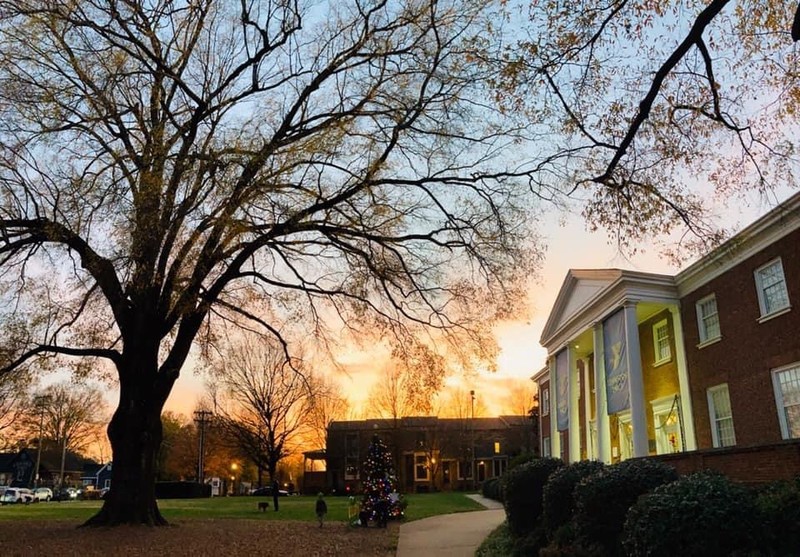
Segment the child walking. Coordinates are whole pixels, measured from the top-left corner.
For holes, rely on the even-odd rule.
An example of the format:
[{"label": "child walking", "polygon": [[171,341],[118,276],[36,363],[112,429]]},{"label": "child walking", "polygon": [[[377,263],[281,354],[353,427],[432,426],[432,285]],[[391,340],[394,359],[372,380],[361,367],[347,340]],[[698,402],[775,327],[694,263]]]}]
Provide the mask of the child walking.
[{"label": "child walking", "polygon": [[318,495],[316,503],[316,513],[320,528],[322,528],[324,518],[327,512],[327,506],[324,500],[322,491]]}]

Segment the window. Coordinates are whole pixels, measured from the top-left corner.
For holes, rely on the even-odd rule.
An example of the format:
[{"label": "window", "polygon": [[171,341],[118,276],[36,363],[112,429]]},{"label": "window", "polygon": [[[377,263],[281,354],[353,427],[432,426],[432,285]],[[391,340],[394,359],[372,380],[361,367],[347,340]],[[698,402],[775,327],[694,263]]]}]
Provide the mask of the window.
[{"label": "window", "polygon": [[550,405],[549,388],[543,388],[541,395],[541,416],[549,415],[550,409]]},{"label": "window", "polygon": [[472,479],[472,463],[468,460],[463,461],[458,461],[458,475],[459,479]]},{"label": "window", "polygon": [[344,476],[345,480],[355,480],[359,478],[359,453],[358,434],[354,433],[346,434],[345,443],[345,467]]},{"label": "window", "polygon": [[773,383],[775,391],[776,402],[783,439],[800,438],[800,362],[799,362],[773,372]]},{"label": "window", "polygon": [[677,393],[650,401],[653,414],[653,421],[655,429],[656,454],[669,454],[682,451],[683,447],[680,424],[681,420],[680,410],[680,399]]},{"label": "window", "polygon": [[497,459],[493,460],[493,465],[492,476],[497,477],[502,476],[506,470],[507,466],[507,461],[504,457],[503,459]]},{"label": "window", "polygon": [[109,489],[110,489],[111,481],[110,479],[106,479],[105,481],[104,479],[104,488]]},{"label": "window", "polygon": [[715,296],[713,294],[698,301],[696,305],[696,309],[699,333],[699,339],[701,344],[708,341],[720,338],[720,326]]},{"label": "window", "polygon": [[414,454],[415,470],[415,480],[429,480],[429,468],[427,464],[427,459],[426,455]]},{"label": "window", "polygon": [[727,384],[723,384],[708,389],[707,394],[712,435],[713,447],[722,447],[733,446],[736,444],[732,412],[729,396],[729,392]]},{"label": "window", "polygon": [[494,453],[496,454],[500,454],[501,450],[501,446],[500,442],[496,442],[498,441],[494,442]]},{"label": "window", "polygon": [[780,258],[778,258],[755,270],[755,278],[761,314],[762,318],[790,307],[782,266]]},{"label": "window", "polygon": [[660,321],[653,326],[653,330],[654,352],[655,356],[653,364],[658,365],[669,361],[671,357],[671,353],[669,337],[668,323],[666,319]]},{"label": "window", "polygon": [[542,440],[542,456],[545,457],[550,457],[551,455],[551,441],[550,437],[544,437]]}]

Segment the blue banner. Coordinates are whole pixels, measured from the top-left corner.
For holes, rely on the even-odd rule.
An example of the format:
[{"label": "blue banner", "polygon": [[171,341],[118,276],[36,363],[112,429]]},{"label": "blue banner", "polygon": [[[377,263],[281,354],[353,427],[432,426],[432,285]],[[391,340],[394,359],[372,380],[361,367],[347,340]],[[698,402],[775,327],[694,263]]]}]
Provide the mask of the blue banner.
[{"label": "blue banner", "polygon": [[605,368],[607,407],[607,413],[611,415],[629,409],[630,405],[629,378],[629,372],[627,360],[627,353],[624,310],[620,310],[603,321],[604,360]]},{"label": "blue banner", "polygon": [[556,355],[556,380],[557,392],[556,396],[557,412],[557,428],[560,432],[569,428],[569,380],[568,357],[567,350],[563,350]]}]

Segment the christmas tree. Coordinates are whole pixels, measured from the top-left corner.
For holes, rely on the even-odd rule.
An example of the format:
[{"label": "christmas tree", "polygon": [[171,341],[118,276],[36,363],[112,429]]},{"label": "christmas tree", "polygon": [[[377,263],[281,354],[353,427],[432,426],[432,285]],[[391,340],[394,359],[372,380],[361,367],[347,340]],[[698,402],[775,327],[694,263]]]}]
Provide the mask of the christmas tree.
[{"label": "christmas tree", "polygon": [[397,492],[397,480],[393,466],[392,455],[378,435],[374,435],[368,450],[366,459],[363,467],[365,476],[363,482],[364,494],[362,502],[362,511],[369,520],[377,521],[379,525],[385,525],[386,518],[401,518],[403,514],[404,502]]}]

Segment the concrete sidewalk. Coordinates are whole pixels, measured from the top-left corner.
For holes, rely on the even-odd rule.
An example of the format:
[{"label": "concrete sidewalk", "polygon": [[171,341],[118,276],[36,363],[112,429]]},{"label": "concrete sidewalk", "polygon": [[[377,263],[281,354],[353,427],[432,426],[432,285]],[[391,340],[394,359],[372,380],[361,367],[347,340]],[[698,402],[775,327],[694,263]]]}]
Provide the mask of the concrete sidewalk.
[{"label": "concrete sidewalk", "polygon": [[441,515],[407,523],[401,525],[398,547],[396,557],[424,557],[428,556],[463,557],[473,557],[476,550],[487,536],[506,519],[502,504],[485,498],[479,495],[467,495],[485,506],[488,510]]}]

